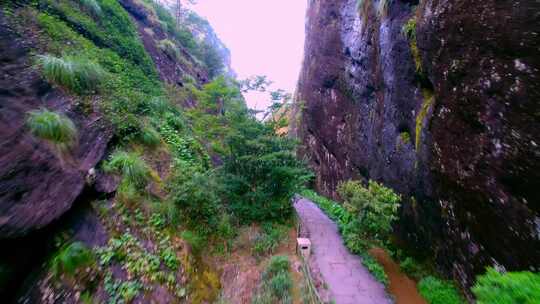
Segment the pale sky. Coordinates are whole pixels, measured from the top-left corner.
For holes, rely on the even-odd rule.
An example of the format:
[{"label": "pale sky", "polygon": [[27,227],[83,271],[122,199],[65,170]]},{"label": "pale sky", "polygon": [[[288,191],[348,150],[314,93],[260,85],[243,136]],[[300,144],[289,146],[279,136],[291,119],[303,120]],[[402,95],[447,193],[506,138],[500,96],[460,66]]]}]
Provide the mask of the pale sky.
[{"label": "pale sky", "polygon": [[[232,67],[238,75],[239,80],[254,75],[265,75],[274,82],[272,89],[281,88],[293,94],[296,85],[303,57],[305,26],[304,27],[305,14],[308,0],[198,0],[192,9],[208,20],[219,37],[231,51],[232,61]],[[269,93],[256,93],[245,96],[249,107],[263,110],[270,104]]]}]

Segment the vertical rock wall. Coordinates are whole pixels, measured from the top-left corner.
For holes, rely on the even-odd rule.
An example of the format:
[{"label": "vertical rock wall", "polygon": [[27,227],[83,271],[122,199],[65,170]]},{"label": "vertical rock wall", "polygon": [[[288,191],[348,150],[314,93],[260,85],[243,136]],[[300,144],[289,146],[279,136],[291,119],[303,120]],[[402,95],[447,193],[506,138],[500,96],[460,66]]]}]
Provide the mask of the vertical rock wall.
[{"label": "vertical rock wall", "polygon": [[[311,0],[307,15],[305,57],[298,87],[297,108],[302,117],[296,131],[303,143],[302,154],[308,157],[317,174],[316,187],[324,193],[336,197],[335,188],[340,181],[351,179],[378,179],[404,196],[401,218],[396,228],[399,238],[418,251],[434,256],[439,267],[467,288],[474,284],[474,276],[490,265],[498,265],[511,270],[540,269],[540,157],[539,88],[538,84],[540,16],[539,4],[528,1],[503,1],[427,0],[421,1],[385,0]],[[402,29],[411,19],[417,23],[409,38]]]}]

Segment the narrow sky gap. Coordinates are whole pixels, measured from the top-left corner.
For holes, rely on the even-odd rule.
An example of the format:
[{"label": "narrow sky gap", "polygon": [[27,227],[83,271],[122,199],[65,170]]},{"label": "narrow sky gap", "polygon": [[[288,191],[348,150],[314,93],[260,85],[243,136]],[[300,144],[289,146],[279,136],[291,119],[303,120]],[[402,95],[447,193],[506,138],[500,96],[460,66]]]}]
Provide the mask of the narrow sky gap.
[{"label": "narrow sky gap", "polygon": [[[304,47],[306,0],[198,0],[197,4],[193,5],[192,9],[208,20],[220,38],[231,51],[232,59],[232,66],[240,79],[246,78],[252,75],[267,75],[274,83],[271,89],[281,88],[293,94],[301,66]],[[265,109],[271,102],[268,93],[250,93],[245,95],[249,107],[259,110]]]}]

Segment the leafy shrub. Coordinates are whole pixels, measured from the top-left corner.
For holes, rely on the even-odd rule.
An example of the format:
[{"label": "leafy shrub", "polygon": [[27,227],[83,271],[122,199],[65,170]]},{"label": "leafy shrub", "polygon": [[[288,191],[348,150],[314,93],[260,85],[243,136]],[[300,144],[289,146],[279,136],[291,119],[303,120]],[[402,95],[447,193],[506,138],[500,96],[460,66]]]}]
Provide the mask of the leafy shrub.
[{"label": "leafy shrub", "polygon": [[82,94],[97,90],[101,82],[105,76],[105,72],[100,66],[100,65],[83,57],[67,56],[60,58],[49,55],[38,55],[37,61],[45,78],[50,82],[66,88],[72,92]]},{"label": "leafy shrub", "polygon": [[362,226],[359,222],[358,218],[341,205],[325,197],[319,195],[312,190],[304,189],[301,193],[302,196],[311,200],[317,204],[332,220],[336,221],[345,244],[348,249],[353,253],[361,256],[363,264],[377,280],[386,285],[388,284],[388,279],[383,267],[371,256],[366,252],[372,244],[370,241],[365,238],[362,230]]},{"label": "leafy shrub", "polygon": [[170,59],[175,61],[179,59],[180,55],[179,51],[176,45],[171,40],[165,39],[160,41],[158,45],[159,47]]},{"label": "leafy shrub", "polygon": [[138,192],[143,189],[147,184],[151,175],[150,169],[146,163],[140,157],[137,153],[118,150],[112,154],[104,166],[105,171],[110,172],[116,172],[122,174],[122,180],[118,190],[124,197],[129,198],[135,197]]},{"label": "leafy shrub", "polygon": [[29,126],[31,133],[35,136],[52,142],[56,144],[70,144],[77,137],[77,131],[75,125],[67,116],[44,109],[35,110],[28,113],[27,124]]},{"label": "leafy shrub", "polygon": [[478,304],[506,304],[519,303],[530,304],[537,303],[540,298],[540,274],[528,272],[516,272],[500,273],[492,268],[488,268],[486,274],[479,276],[475,285],[472,290],[476,297]]},{"label": "leafy shrub", "polygon": [[392,222],[397,219],[397,213],[399,206],[400,196],[394,193],[391,189],[387,188],[376,182],[370,180],[367,189],[360,182],[354,181],[349,181],[341,184],[338,188],[338,193],[344,200],[344,205],[347,210],[358,217],[358,222],[359,227],[358,231],[367,239],[372,241],[384,243],[388,240],[392,229]]},{"label": "leafy shrub", "polygon": [[171,201],[177,206],[182,220],[189,228],[203,234],[208,234],[215,231],[218,224],[221,201],[217,191],[218,185],[211,173],[204,173],[190,171],[181,173],[174,177],[169,186],[171,191],[170,196]]},{"label": "leafy shrub", "polygon": [[91,250],[89,249],[83,244],[79,242],[74,242],[70,244],[61,248],[58,254],[53,258],[51,267],[54,275],[59,275],[62,273],[66,273],[70,275],[74,275],[76,271],[82,267],[89,266],[95,262],[95,258]]},{"label": "leafy shrub", "polygon": [[459,304],[463,302],[455,286],[450,282],[441,280],[431,276],[429,276],[422,279],[418,284],[418,288],[420,293],[428,303],[433,304]]},{"label": "leafy shrub", "polygon": [[292,303],[291,297],[291,293],[293,285],[292,279],[290,273],[290,264],[288,256],[273,256],[270,261],[262,276],[262,281],[258,291],[254,297],[252,303],[257,304]]}]

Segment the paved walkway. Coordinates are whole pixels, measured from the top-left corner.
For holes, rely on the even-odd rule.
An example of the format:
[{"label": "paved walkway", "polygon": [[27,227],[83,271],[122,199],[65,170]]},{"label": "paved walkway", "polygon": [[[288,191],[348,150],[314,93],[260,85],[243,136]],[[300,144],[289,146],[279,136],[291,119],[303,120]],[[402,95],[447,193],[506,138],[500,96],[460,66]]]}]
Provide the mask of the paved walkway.
[{"label": "paved walkway", "polygon": [[313,202],[303,198],[296,201],[294,206],[304,227],[309,232],[309,237],[312,243],[312,261],[320,272],[329,289],[332,299],[334,299],[336,304],[377,304],[392,303],[385,291],[384,286],[375,279],[361,263],[361,258],[348,252],[343,243],[336,224],[323,213]]}]

